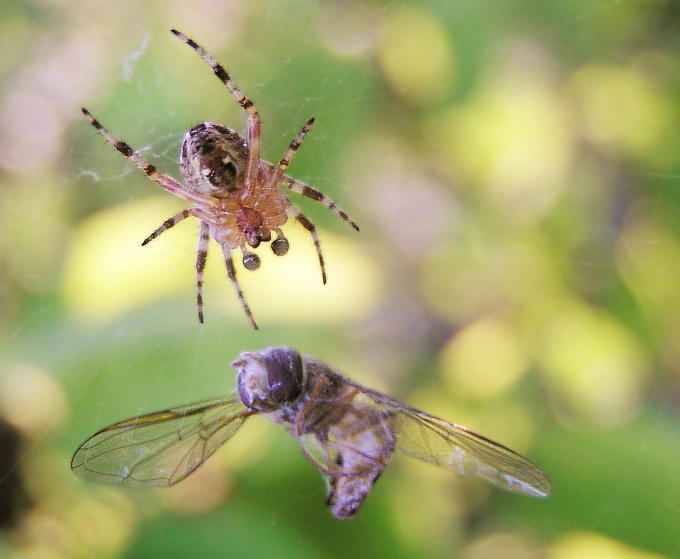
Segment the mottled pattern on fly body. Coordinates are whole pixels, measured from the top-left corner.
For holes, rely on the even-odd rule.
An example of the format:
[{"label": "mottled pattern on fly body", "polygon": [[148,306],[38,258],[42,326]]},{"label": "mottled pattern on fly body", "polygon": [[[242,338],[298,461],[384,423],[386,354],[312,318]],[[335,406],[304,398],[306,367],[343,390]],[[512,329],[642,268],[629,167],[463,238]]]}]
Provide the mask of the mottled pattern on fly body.
[{"label": "mottled pattern on fly body", "polygon": [[[303,374],[295,384],[302,387],[299,397],[290,405],[286,405],[264,416],[271,421],[282,425],[291,436],[299,439],[303,453],[318,469],[326,481],[329,493],[327,503],[336,518],[349,518],[355,514],[387,465],[395,449],[394,428],[394,418],[390,410],[380,408],[356,387],[323,363],[307,357],[301,370]],[[244,371],[247,366],[246,361],[234,363]],[[253,354],[244,354],[256,360]]]},{"label": "mottled pattern on fly body", "polygon": [[[395,449],[395,434],[393,414],[388,410],[378,408],[362,394],[349,385],[341,397],[339,406],[341,410],[330,424],[308,434],[300,440],[305,454],[315,465],[325,478],[329,493],[327,503],[335,517],[343,519],[351,517],[356,513],[389,462]],[[332,407],[332,403],[325,404]]]},{"label": "mottled pattern on fly body", "polygon": [[552,488],[547,476],[531,462],[509,449],[465,428],[427,414],[353,382],[321,362],[284,347],[271,347],[258,351],[242,353],[232,364],[237,371],[237,397],[223,398],[179,407],[120,422],[102,430],[83,443],[73,457],[72,468],[80,476],[91,481],[134,487],[168,486],[180,481],[206,460],[237,431],[246,419],[256,414],[284,427],[289,435],[298,439],[303,453],[325,478],[328,488],[328,506],[337,518],[350,518],[357,512],[396,451],[460,474],[478,476],[506,490],[536,497],[546,497]]},{"label": "mottled pattern on fly body", "polygon": [[322,282],[326,283],[325,263],[316,227],[280,190],[280,186],[321,203],[358,231],[358,225],[328,197],[320,191],[285,174],[294,155],[312,126],[314,118],[309,119],[290,143],[276,166],[261,159],[261,119],[253,102],[243,93],[216,59],[193,40],[175,29],[173,34],[198,53],[233,96],[247,115],[246,137],[222,125],[206,122],[194,125],[184,137],[181,148],[180,165],[185,185],[163,174],[126,143],[114,137],[86,108],[83,112],[94,128],[124,156],[132,161],[161,187],[194,204],[169,218],[143,241],[145,245],[190,216],[198,218],[200,223],[196,265],[196,295],[199,321],[203,323],[203,277],[210,236],[214,238],[221,246],[229,279],[253,328],[258,327],[237,280],[232,251],[240,250],[244,267],[251,271],[260,268],[260,257],[252,251],[267,242],[276,256],[283,256],[288,252],[289,244],[281,229],[290,217],[303,226],[311,236],[319,260]]}]

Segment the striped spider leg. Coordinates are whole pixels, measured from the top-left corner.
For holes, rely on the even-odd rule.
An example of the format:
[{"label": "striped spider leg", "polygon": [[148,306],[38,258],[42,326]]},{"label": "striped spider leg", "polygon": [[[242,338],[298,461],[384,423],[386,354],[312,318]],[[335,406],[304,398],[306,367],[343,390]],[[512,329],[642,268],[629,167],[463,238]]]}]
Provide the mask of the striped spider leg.
[{"label": "striped spider leg", "polygon": [[196,264],[197,305],[199,322],[203,323],[203,278],[210,236],[221,246],[229,279],[253,328],[258,327],[237,279],[232,250],[240,249],[244,267],[251,271],[260,268],[260,257],[252,251],[262,243],[269,243],[273,253],[280,257],[288,253],[289,243],[281,229],[290,216],[305,228],[312,238],[318,257],[323,284],[327,278],[324,260],[316,227],[280,189],[281,184],[296,193],[319,202],[359,232],[359,226],[327,196],[320,191],[285,174],[294,155],[312,126],[315,118],[310,118],[291,142],[277,166],[261,159],[261,119],[253,102],[243,93],[216,59],[190,38],[173,28],[172,33],[198,53],[205,61],[247,114],[247,129],[245,138],[233,130],[219,124],[204,122],[193,126],[183,137],[180,155],[180,167],[184,180],[183,184],[162,173],[126,143],[116,138],[94,118],[86,108],[83,112],[93,126],[120,153],[139,167],[160,186],[194,205],[169,218],[143,241],[143,246],[188,217],[196,217],[200,222]]}]

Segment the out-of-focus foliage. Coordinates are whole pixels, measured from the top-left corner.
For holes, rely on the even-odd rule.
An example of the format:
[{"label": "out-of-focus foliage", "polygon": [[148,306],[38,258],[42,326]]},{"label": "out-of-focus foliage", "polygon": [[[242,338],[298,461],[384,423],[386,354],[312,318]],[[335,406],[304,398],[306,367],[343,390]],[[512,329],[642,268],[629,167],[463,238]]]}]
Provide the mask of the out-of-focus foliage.
[{"label": "out-of-focus foliage", "polygon": [[[679,555],[680,381],[680,15],[675,1],[434,0],[419,2],[338,0],[155,2],[14,2],[0,1],[0,422],[2,428],[0,556],[13,558],[138,557],[450,557],[649,558]],[[85,484],[69,472],[69,458],[79,443],[103,426],[126,417],[230,392],[234,376],[229,364],[240,351],[285,344],[334,364],[348,376],[502,442],[534,460],[551,476],[555,492],[546,500],[524,498],[397,456],[356,518],[343,524],[325,511],[323,482],[286,434],[256,418],[194,475],[170,490],[135,492]],[[299,204],[318,225],[328,264],[329,284],[323,288],[310,239],[290,223],[291,253],[282,259],[265,256],[259,272],[237,271],[262,330],[251,331],[213,246],[206,279],[206,325],[195,321],[193,271],[197,223],[184,223],[143,249],[139,242],[183,203],[157,187],[97,136],[78,110],[86,105],[110,130],[176,178],[182,132],[207,119],[242,130],[245,114],[201,60],[168,32],[172,26],[186,32],[219,58],[262,113],[264,157],[275,162],[309,115],[318,119],[290,168],[290,174],[321,188],[363,227],[358,235],[312,201]]]}]

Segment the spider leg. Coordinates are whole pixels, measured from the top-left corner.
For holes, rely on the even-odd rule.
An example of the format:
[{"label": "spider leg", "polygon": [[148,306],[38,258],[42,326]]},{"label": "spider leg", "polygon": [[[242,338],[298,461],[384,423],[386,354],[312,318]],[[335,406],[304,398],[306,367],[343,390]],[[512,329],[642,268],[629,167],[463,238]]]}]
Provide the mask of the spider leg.
[{"label": "spider leg", "polygon": [[297,135],[290,143],[288,148],[281,159],[274,173],[269,180],[269,187],[276,187],[281,180],[295,153],[299,147],[315,121],[315,117],[311,117],[306,123]]},{"label": "spider leg", "polygon": [[131,160],[135,165],[143,170],[145,174],[163,188],[179,197],[196,204],[206,205],[209,198],[205,196],[192,192],[170,177],[159,172],[154,165],[150,163],[138,153],[133,150],[128,144],[116,138],[105,128],[100,124],[86,108],[82,108],[83,114],[87,117],[91,124],[107,141],[113,145],[115,149],[125,157]]},{"label": "spider leg", "polygon": [[249,151],[244,174],[246,192],[252,189],[257,181],[258,169],[261,153],[261,123],[259,114],[253,103],[236,84],[221,64],[209,53],[192,39],[173,28],[171,32],[200,55],[203,59],[212,69],[214,73],[236,99],[240,105],[248,114],[247,135]]},{"label": "spider leg", "polygon": [[301,224],[310,234],[313,240],[318,257],[321,270],[323,284],[326,284],[327,279],[324,259],[321,248],[318,233],[315,226],[312,221],[307,218],[295,204],[289,202],[288,205],[289,210],[293,218]]},{"label": "spider leg", "polygon": [[258,330],[258,326],[254,319],[253,315],[246,301],[242,290],[236,277],[236,272],[231,252],[226,244],[221,244],[222,249],[224,256],[228,276],[232,283],[234,289],[251,324],[255,330]]},{"label": "spider leg", "polygon": [[282,176],[279,182],[294,192],[301,195],[319,202],[342,219],[357,231],[361,230],[359,227],[348,215],[348,214],[338,207],[336,203],[322,192],[300,181],[294,179],[288,176]]},{"label": "spider leg", "polygon": [[153,232],[142,242],[142,246],[144,246],[156,238],[161,234],[175,225],[181,221],[191,216],[195,215],[195,208],[188,208],[174,215],[169,218],[159,227]]},{"label": "spider leg", "polygon": [[198,313],[198,318],[201,325],[204,321],[203,306],[203,276],[206,263],[210,235],[208,223],[201,219],[199,233],[199,239],[197,251],[196,270],[197,307]]}]

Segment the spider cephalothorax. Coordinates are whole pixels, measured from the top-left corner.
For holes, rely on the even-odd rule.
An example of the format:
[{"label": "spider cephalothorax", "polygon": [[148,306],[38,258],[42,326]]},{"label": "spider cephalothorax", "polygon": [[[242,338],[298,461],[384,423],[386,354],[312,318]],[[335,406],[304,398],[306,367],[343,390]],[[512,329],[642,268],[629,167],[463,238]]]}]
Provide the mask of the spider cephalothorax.
[{"label": "spider cephalothorax", "polygon": [[324,285],[326,281],[325,265],[315,225],[278,188],[282,185],[297,193],[320,202],[358,231],[358,225],[330,199],[320,191],[285,174],[290,161],[314,122],[314,118],[309,119],[292,141],[278,164],[274,165],[261,159],[261,123],[259,114],[251,100],[246,97],[216,59],[191,39],[178,31],[172,30],[173,34],[197,52],[210,66],[247,114],[247,132],[245,138],[233,130],[218,124],[206,122],[195,125],[186,134],[182,144],[180,162],[185,185],[162,173],[124,142],[117,139],[96,120],[86,108],[82,110],[90,122],[121,154],[130,159],[161,187],[190,202],[194,205],[172,216],[143,241],[145,245],[182,220],[194,215],[200,220],[200,227],[196,266],[197,301],[199,322],[203,322],[203,275],[210,235],[221,245],[229,278],[253,327],[258,328],[237,280],[231,250],[241,249],[243,265],[250,271],[260,267],[260,258],[249,249],[257,249],[261,243],[269,243],[274,254],[280,257],[288,252],[289,244],[280,228],[291,216],[310,233],[317,252]]}]

